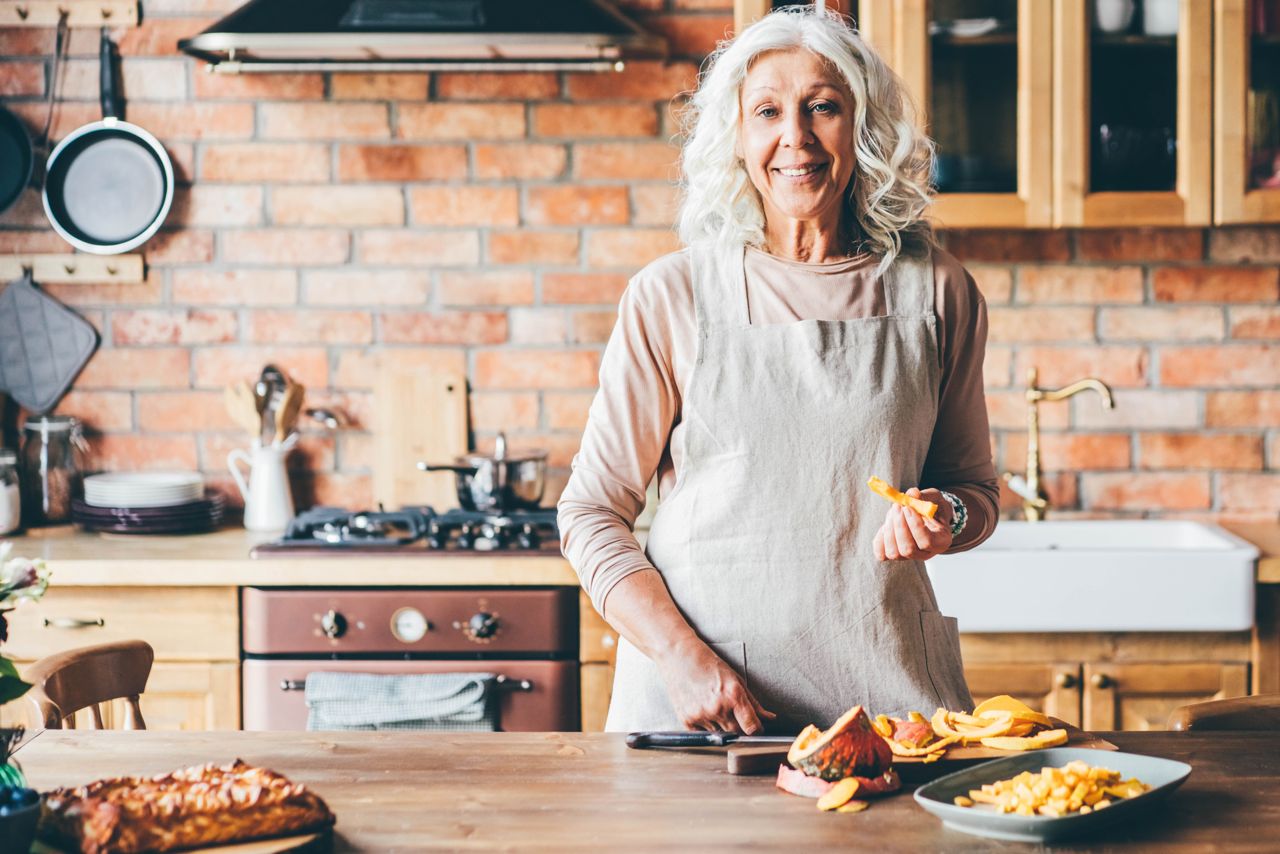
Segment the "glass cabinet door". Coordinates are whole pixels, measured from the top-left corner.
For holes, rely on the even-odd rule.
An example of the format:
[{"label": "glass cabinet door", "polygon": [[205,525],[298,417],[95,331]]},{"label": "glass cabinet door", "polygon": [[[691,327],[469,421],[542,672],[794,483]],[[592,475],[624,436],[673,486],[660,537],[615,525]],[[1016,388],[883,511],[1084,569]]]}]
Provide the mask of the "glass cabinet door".
[{"label": "glass cabinet door", "polygon": [[[734,0],[734,18],[735,32],[766,14],[773,9],[791,5],[806,5],[802,0]],[[865,35],[869,34],[868,26],[870,22],[864,19],[860,14],[862,3],[857,0],[827,0],[825,6],[852,17],[861,32]]]},{"label": "glass cabinet door", "polygon": [[1209,223],[1211,193],[1211,0],[1054,0],[1055,16],[1054,122],[1058,139],[1054,154],[1055,226],[1198,225]]},{"label": "glass cabinet door", "polygon": [[1216,223],[1280,222],[1280,0],[1216,0],[1214,13],[1215,65],[1215,158],[1214,179],[1215,201],[1214,219]]},{"label": "glass cabinet door", "polygon": [[942,227],[1006,227],[1045,226],[1051,225],[1051,8],[1047,0],[879,0],[895,10],[893,65],[907,82],[930,135],[937,145],[935,218]]}]

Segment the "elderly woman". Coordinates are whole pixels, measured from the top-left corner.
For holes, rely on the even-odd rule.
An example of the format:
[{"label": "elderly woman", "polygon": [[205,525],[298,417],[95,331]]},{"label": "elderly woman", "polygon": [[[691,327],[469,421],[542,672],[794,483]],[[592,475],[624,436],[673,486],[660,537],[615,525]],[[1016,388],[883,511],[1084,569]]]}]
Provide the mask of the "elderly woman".
[{"label": "elderly woman", "polygon": [[[854,703],[879,713],[971,707],[954,620],[940,613],[922,560],[973,547],[991,534],[998,514],[982,380],[986,307],[970,275],[935,244],[925,219],[933,147],[917,128],[902,82],[836,13],[798,7],[769,14],[714,54],[691,104],[679,231],[688,248],[656,260],[630,280],[601,366],[601,382],[559,511],[563,548],[597,609],[621,636],[607,729],[796,730],[810,721],[827,726]],[[933,519],[884,501],[866,488],[875,474],[939,506]],[[643,551],[632,528],[656,471],[661,499]]]}]

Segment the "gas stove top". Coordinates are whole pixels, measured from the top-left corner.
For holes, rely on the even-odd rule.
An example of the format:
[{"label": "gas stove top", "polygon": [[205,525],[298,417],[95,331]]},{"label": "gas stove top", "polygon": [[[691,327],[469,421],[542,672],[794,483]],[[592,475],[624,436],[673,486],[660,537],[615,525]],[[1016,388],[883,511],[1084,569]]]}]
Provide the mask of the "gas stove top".
[{"label": "gas stove top", "polygon": [[557,553],[560,547],[555,508],[512,511],[503,515],[454,509],[439,513],[429,507],[408,507],[393,511],[356,511],[333,507],[316,507],[295,516],[281,538],[255,547],[250,555],[302,552],[310,554],[329,552],[339,553],[420,554],[425,551],[456,553],[518,552]]}]

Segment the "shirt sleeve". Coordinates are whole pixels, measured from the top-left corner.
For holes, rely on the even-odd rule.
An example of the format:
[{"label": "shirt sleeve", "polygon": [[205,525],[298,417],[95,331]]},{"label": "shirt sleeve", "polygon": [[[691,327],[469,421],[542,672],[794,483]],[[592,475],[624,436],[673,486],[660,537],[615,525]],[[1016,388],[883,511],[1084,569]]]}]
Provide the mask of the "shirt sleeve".
[{"label": "shirt sleeve", "polygon": [[634,535],[634,522],[644,508],[646,488],[659,466],[681,406],[673,365],[671,324],[652,281],[644,281],[639,275],[630,282],[620,301],[618,317],[602,359],[598,390],[593,400],[580,447],[572,462],[572,473],[557,505],[562,550],[598,612],[604,614],[605,601],[612,588],[630,573],[654,568]]},{"label": "shirt sleeve", "polygon": [[935,269],[936,302],[940,323],[941,384],[937,419],[922,477],[922,486],[937,488],[955,494],[965,505],[970,516],[965,528],[956,538],[949,552],[967,551],[985,541],[995,529],[999,512],[999,489],[991,454],[989,426],[983,382],[983,365],[988,329],[986,304],[971,275],[949,254],[939,251]]}]

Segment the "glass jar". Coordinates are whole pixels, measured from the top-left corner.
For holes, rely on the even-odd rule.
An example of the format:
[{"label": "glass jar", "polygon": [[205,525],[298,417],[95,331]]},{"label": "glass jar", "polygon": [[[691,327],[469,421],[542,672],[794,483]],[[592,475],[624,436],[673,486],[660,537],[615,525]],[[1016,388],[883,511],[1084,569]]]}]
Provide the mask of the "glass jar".
[{"label": "glass jar", "polygon": [[16,451],[0,448],[0,536],[11,533],[19,528],[21,523],[21,500]]},{"label": "glass jar", "polygon": [[24,424],[24,440],[21,459],[22,513],[28,527],[70,522],[72,499],[81,493],[81,472],[76,453],[84,449],[80,421],[70,416],[41,415],[28,417]]}]

